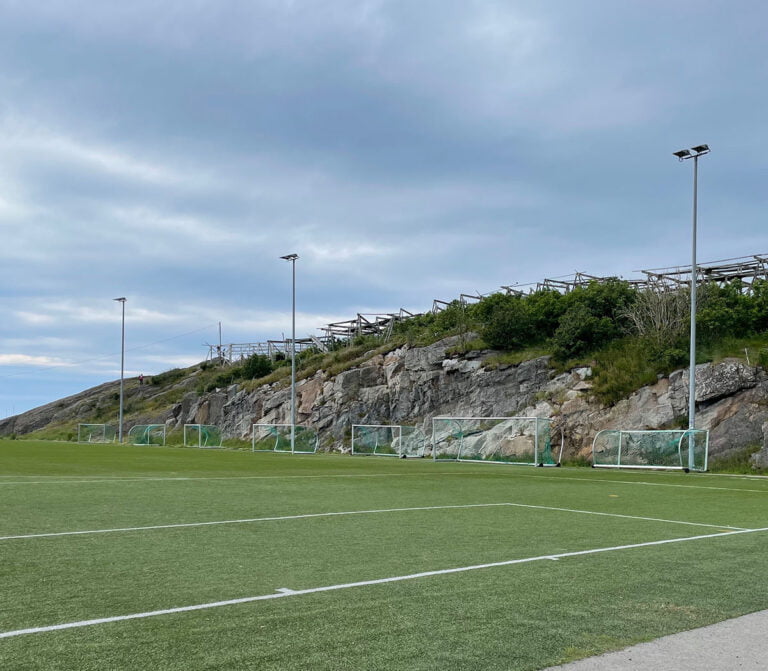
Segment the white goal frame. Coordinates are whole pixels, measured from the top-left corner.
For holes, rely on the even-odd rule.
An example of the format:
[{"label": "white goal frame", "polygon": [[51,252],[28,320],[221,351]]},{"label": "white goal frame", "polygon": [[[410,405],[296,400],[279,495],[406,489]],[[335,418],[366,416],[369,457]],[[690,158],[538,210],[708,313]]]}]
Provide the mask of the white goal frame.
[{"label": "white goal frame", "polygon": [[[312,454],[316,453],[319,445],[319,437],[316,431],[312,428],[298,425],[294,425],[294,449],[291,451],[291,424],[287,423],[256,423],[251,425],[252,439],[252,452],[272,452],[294,454]],[[257,431],[266,430],[274,437],[274,444],[272,448],[265,449],[256,447],[257,441]],[[297,439],[300,433],[304,434],[310,431],[309,442],[311,449],[296,449]],[[260,437],[259,442],[264,439]]]},{"label": "white goal frame", "polygon": [[[409,457],[420,458],[424,456],[427,439],[418,428],[404,425],[368,424],[352,424],[351,455],[380,456],[403,458]],[[392,440],[388,447],[383,445],[379,452],[378,432],[372,451],[356,450],[356,443],[362,442],[357,434],[366,433],[362,429],[383,430],[392,430]],[[409,441],[412,437],[418,440],[420,435],[420,446],[412,453],[406,449]],[[384,451],[388,449],[393,451]]]},{"label": "white goal frame", "polygon": [[[685,472],[693,471],[706,472],[708,465],[709,431],[700,429],[650,430],[636,430],[606,429],[598,432],[593,439],[592,450],[592,468],[617,468],[659,470],[681,470]],[[626,447],[626,440],[637,436],[669,434],[671,438],[669,442],[675,449],[672,456],[676,455],[675,464],[633,463],[627,459]],[[608,464],[602,458],[603,454],[598,450],[601,440],[615,451],[615,460],[612,456]],[[703,444],[698,456],[694,448],[698,438]]]},{"label": "white goal frame", "polygon": [[[97,443],[102,444],[114,442],[116,439],[116,432],[115,428],[108,424],[88,423],[78,423],[78,432],[77,443]],[[95,428],[100,427],[101,429],[100,435],[94,435],[94,432],[88,432],[89,427]],[[84,434],[88,431],[87,439],[86,440]]]},{"label": "white goal frame", "polygon": [[[183,443],[185,447],[208,448],[218,448],[222,447],[222,437],[220,429],[215,425],[196,424],[193,423],[189,424],[185,424],[183,430]],[[216,437],[210,443],[209,440],[212,435]],[[196,441],[191,440],[196,437]]]},{"label": "white goal frame", "polygon": [[[453,461],[483,463],[493,463],[513,465],[529,465],[541,467],[547,466],[560,467],[564,445],[564,433],[562,427],[559,427],[560,441],[559,451],[551,444],[553,429],[553,422],[551,418],[529,417],[469,417],[439,416],[432,419],[432,456],[434,461]],[[452,421],[458,424],[461,429],[461,422],[497,422],[502,423],[506,421],[521,423],[527,422],[532,429],[529,433],[519,435],[531,435],[533,443],[533,461],[527,461],[492,459],[479,459],[462,457],[462,452],[465,436],[464,432],[460,430],[459,443],[455,457],[449,456],[439,456],[436,421]],[[549,446],[540,444],[543,431],[545,428],[550,442]],[[550,451],[553,463],[548,463],[543,460],[548,447]]]},{"label": "white goal frame", "polygon": [[[166,424],[147,424],[145,425],[134,425],[128,432],[127,437],[129,442],[133,440],[132,444],[136,446],[149,446],[156,445],[165,446],[166,442]],[[138,436],[146,438],[145,442],[136,442]],[[152,437],[159,437],[161,442],[153,441]]]}]

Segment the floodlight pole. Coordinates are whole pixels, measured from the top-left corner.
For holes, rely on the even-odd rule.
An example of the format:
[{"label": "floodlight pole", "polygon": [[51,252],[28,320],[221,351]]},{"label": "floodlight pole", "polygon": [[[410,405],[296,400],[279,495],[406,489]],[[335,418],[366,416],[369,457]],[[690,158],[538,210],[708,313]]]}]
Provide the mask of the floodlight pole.
[{"label": "floodlight pole", "polygon": [[296,371],[295,348],[295,325],[296,303],[296,279],[295,262],[299,258],[297,254],[291,254],[280,257],[292,263],[292,325],[291,348],[291,453],[295,453],[296,404]]},{"label": "floodlight pole", "polygon": [[[692,254],[690,300],[690,339],[689,362],[689,392],[688,431],[695,430],[695,392],[696,326],[697,294],[697,257],[696,253],[697,241],[697,208],[698,176],[698,158],[710,152],[708,145],[702,144],[689,149],[684,149],[673,153],[681,162],[692,158],[694,162],[693,190],[692,231]],[[693,471],[694,463],[694,439],[692,434],[689,439],[688,468]]]},{"label": "floodlight pole", "polygon": [[121,369],[120,382],[119,405],[119,417],[118,438],[118,442],[122,444],[123,438],[123,420],[124,398],[124,371],[125,349],[125,303],[127,299],[123,297],[112,299],[121,303],[122,307],[121,343]]}]

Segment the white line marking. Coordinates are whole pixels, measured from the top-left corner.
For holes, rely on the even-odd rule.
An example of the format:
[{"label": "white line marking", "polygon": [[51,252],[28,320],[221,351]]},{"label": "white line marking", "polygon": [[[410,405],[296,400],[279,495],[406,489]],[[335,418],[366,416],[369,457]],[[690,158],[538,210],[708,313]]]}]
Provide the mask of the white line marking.
[{"label": "white line marking", "polygon": [[733,487],[726,487],[661,483],[642,481],[636,481],[605,479],[565,476],[545,476],[525,474],[520,473],[515,475],[524,478],[537,478],[551,480],[562,480],[586,482],[593,482],[603,484],[621,484],[640,485],[664,487],[679,488],[697,489],[717,491],[725,491],[735,493],[747,492],[764,494],[768,493],[768,489],[762,489],[758,490]]},{"label": "white line marking", "polygon": [[628,519],[714,528],[740,530],[744,528],[717,524],[710,524],[612,513],[506,502],[491,503],[451,505],[348,511],[329,512],[216,521],[101,529],[0,536],[0,541],[114,533],[186,528],[292,520],[326,517],[359,515],[398,512],[424,511],[492,507],[513,507],[593,515]]},{"label": "white line marking", "polygon": [[657,522],[714,528],[736,530],[745,530],[745,528],[725,525],[701,523],[650,517],[637,516],[621,514],[556,507],[533,505],[529,504],[509,503],[506,505],[525,508],[548,510],[602,516]]},{"label": "white line marking", "polygon": [[513,565],[545,560],[556,560],[616,551],[730,536],[735,535],[768,531],[768,527],[763,528],[739,530],[720,533],[655,541],[539,556],[410,574],[398,576],[298,590],[281,591],[288,588],[269,594],[165,609],[44,626],[0,632],[0,639],[28,634],[41,633],[158,616],[163,615],[181,613],[310,594],[424,578]]},{"label": "white line marking", "polygon": [[[188,482],[218,480],[273,480],[345,478],[412,477],[459,477],[506,474],[512,477],[589,482],[605,484],[623,484],[722,491],[737,493],[755,493],[768,494],[768,489],[748,489],[744,488],[678,484],[643,481],[620,480],[567,476],[550,476],[526,474],[516,471],[496,469],[492,472],[484,465],[475,471],[466,466],[461,467],[467,469],[460,472],[430,472],[426,470],[413,473],[336,474],[315,475],[257,476],[146,477],[126,478],[116,477],[110,478],[88,479],[4,481],[0,480],[0,486],[20,485],[99,484],[107,483]],[[708,477],[709,474],[698,474],[690,477]],[[42,477],[40,476],[5,476],[9,477]],[[745,476],[745,479],[755,480],[756,477]],[[660,473],[657,475],[679,475]],[[63,476],[50,476],[59,478]]]},{"label": "white line marking", "polygon": [[190,477],[147,477],[125,478],[118,477],[94,479],[66,480],[7,481],[7,482],[0,481],[0,486],[7,485],[13,485],[34,484],[38,485],[51,484],[89,484],[151,482],[172,482],[176,481],[187,482],[218,480],[250,480],[254,479],[265,480],[305,479],[346,478],[410,477],[457,476],[464,476],[478,474],[469,471],[461,473],[452,473],[420,471],[416,473],[393,473],[355,474],[296,475],[274,476],[212,476]]},{"label": "white line marking", "polygon": [[231,520],[173,524],[90,530],[45,533],[9,536],[0,537],[0,541],[11,540],[65,536],[97,534],[178,528],[184,528],[261,522],[291,520],[338,516],[359,515],[392,512],[401,512],[467,508],[505,506],[511,505],[503,501],[502,503],[496,503],[435,506],[421,507],[330,512],[292,515]]}]

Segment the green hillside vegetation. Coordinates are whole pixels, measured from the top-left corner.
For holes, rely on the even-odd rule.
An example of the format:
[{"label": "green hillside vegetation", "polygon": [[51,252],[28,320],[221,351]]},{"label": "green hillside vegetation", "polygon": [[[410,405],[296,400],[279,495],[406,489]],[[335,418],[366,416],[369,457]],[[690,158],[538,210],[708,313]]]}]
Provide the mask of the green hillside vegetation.
[{"label": "green hillside vegetation", "polygon": [[[514,365],[531,358],[548,355],[555,370],[566,370],[579,366],[591,366],[593,395],[608,406],[674,370],[687,366],[689,342],[689,294],[686,288],[676,292],[639,291],[625,281],[613,279],[603,282],[594,282],[565,294],[545,289],[525,295],[494,294],[470,305],[455,300],[442,311],[420,315],[397,323],[390,336],[366,336],[336,343],[332,351],[307,350],[297,354],[297,379],[309,378],[321,370],[333,376],[404,345],[425,346],[450,336],[460,336],[459,344],[448,352],[457,356],[473,350],[491,349],[497,351],[484,359],[484,366]],[[738,281],[722,286],[707,284],[699,288],[697,364],[727,357],[749,357],[750,364],[768,368],[768,281],[756,280],[749,289]],[[290,359],[255,355],[235,365],[222,365],[212,360],[187,369],[173,369],[151,377],[142,390],[135,379],[126,382],[125,419],[158,416],[192,390],[199,394],[225,389],[233,383],[248,391],[269,383],[280,389],[290,384]],[[108,421],[118,412],[118,393],[100,401],[90,422]],[[75,422],[48,427],[34,435],[49,438],[71,437],[76,430]]]},{"label": "green hillside vegetation", "polygon": [[[566,369],[579,365],[591,365],[593,369],[593,392],[605,404],[612,404],[644,385],[653,383],[658,376],[687,365],[690,327],[688,290],[655,293],[636,290],[628,282],[613,279],[603,283],[594,282],[566,294],[544,289],[527,295],[494,294],[474,304],[453,303],[441,313],[424,315],[400,323],[395,333],[413,344],[425,344],[449,334],[479,333],[480,340],[469,340],[462,349],[494,348],[505,353],[487,361],[487,365],[514,364],[533,356],[552,355],[555,368]],[[750,364],[768,367],[768,282],[758,279],[750,289],[738,281],[724,286],[709,284],[699,287],[697,319],[697,363],[716,361],[729,356],[750,357]]]},{"label": "green hillside vegetation", "polygon": [[[486,365],[513,364],[538,356],[551,355],[553,366],[562,370],[586,364],[593,367],[594,394],[603,402],[610,405],[635,390],[688,363],[689,333],[689,291],[659,292],[638,291],[625,281],[613,279],[603,282],[594,282],[565,294],[545,289],[525,295],[493,294],[472,305],[454,301],[441,312],[420,315],[398,323],[389,337],[362,336],[349,343],[340,341],[332,352],[305,351],[297,355],[297,379],[309,378],[321,369],[332,376],[405,344],[424,347],[448,336],[462,336],[461,344],[452,351],[458,355],[471,350],[494,349],[501,353],[486,359]],[[699,288],[697,327],[698,338],[697,363],[719,360],[728,356],[749,357],[752,364],[768,367],[768,281],[756,280],[749,290],[739,281],[723,286],[708,284]],[[290,359],[273,360],[256,354],[239,365],[221,368],[210,363],[202,365],[196,388],[201,393],[239,383],[249,390],[268,383],[288,384],[290,380]],[[154,378],[153,382],[170,381],[179,372],[170,371]]]}]

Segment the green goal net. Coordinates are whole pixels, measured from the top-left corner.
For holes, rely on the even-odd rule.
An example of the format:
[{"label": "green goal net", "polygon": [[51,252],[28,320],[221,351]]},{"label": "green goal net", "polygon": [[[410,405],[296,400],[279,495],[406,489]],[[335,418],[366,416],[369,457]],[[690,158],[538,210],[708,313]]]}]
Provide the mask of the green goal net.
[{"label": "green goal net", "polygon": [[674,469],[688,471],[706,471],[708,466],[708,448],[709,432],[705,430],[628,430],[610,429],[598,432],[593,440],[592,453],[594,467],[601,468]]},{"label": "green goal net", "polygon": [[554,432],[559,436],[559,444],[553,443],[553,428],[551,419],[534,417],[435,417],[432,423],[432,455],[434,460],[449,460],[543,466],[560,466],[563,448],[563,430]]},{"label": "green goal net", "polygon": [[163,424],[150,424],[146,425],[135,425],[128,431],[127,442],[134,445],[165,445],[166,435],[166,426]]},{"label": "green goal net", "polygon": [[114,442],[116,437],[116,431],[114,427],[106,424],[83,424],[78,424],[78,434],[77,441],[80,443],[105,443]]},{"label": "green goal net", "polygon": [[351,451],[353,455],[365,455],[407,457],[423,457],[426,444],[426,439],[422,431],[415,427],[400,425],[352,425],[352,444]]},{"label": "green goal net", "polygon": [[221,432],[218,427],[214,425],[194,424],[185,424],[183,433],[184,447],[211,448],[222,447],[222,437]]},{"label": "green goal net", "polygon": [[293,427],[294,431],[293,450],[291,442],[292,424],[252,424],[252,451],[284,452],[298,454],[310,454],[316,452],[319,444],[317,432],[311,428],[297,425]]}]

